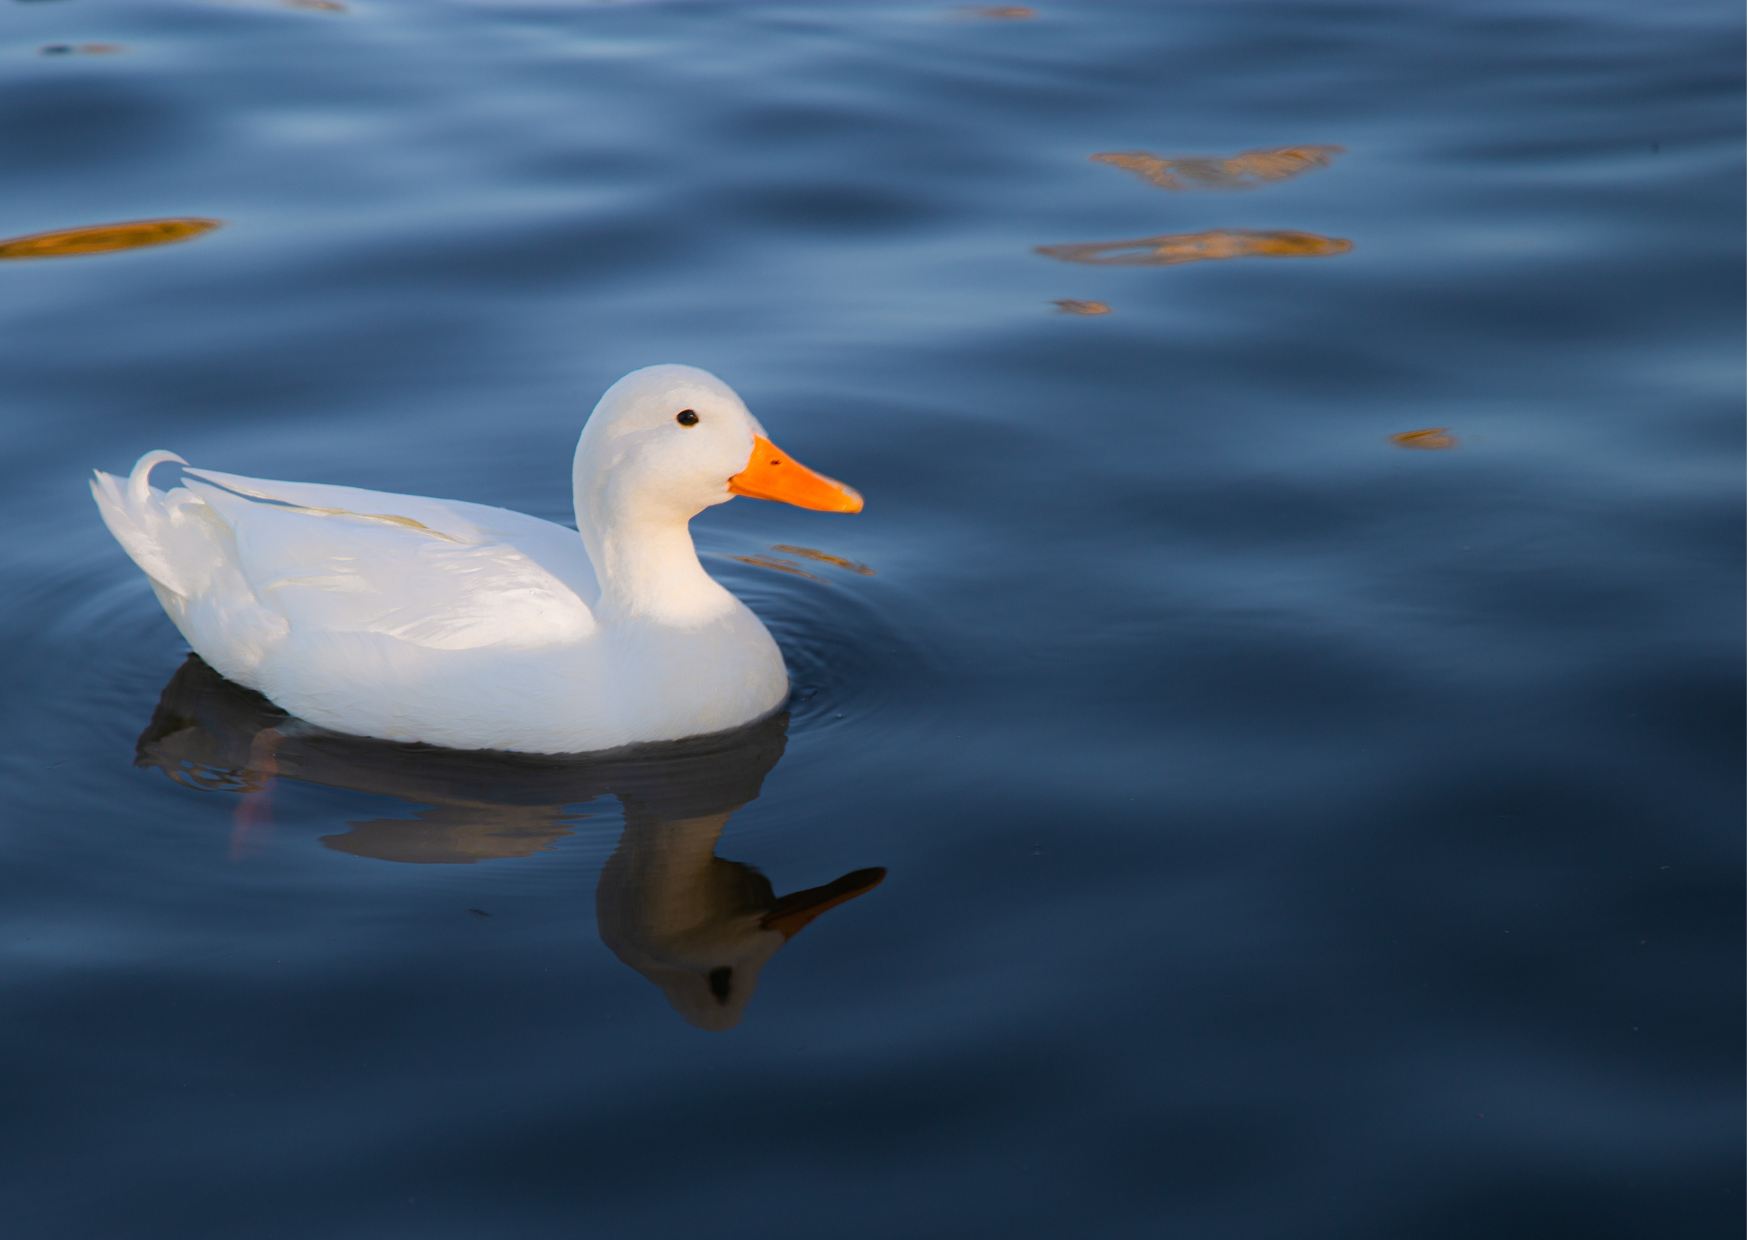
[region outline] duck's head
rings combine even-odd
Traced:
[[[855,513],[864,507],[857,491],[799,464],[773,444],[734,390],[714,375],[694,367],[664,363],[634,371],[610,386],[591,414],[579,444],[576,466],[577,495],[611,493],[615,507],[668,511],[686,517],[739,495],[778,501],[820,511]]]

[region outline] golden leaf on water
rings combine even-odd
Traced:
[[[192,217],[182,217],[114,223],[51,231],[0,240],[0,260],[51,258],[89,255],[169,244],[189,240],[219,227],[222,221]]]
[[[773,551],[779,552],[832,566],[862,576],[875,576],[875,570],[868,565],[829,553],[804,546],[779,544],[772,547]]]
[[[1354,247],[1350,240],[1294,230],[1215,229],[1197,233],[1167,234],[1130,240],[1037,246],[1036,252],[1058,260],[1098,265],[1162,266],[1212,260],[1252,257],[1318,257],[1348,253]]]
[[[1052,304],[1056,305],[1062,313],[1087,316],[1105,315],[1111,313],[1111,306],[1101,301],[1063,298],[1054,300]]]
[[[1444,450],[1456,447],[1458,442],[1454,436],[1450,434],[1448,428],[1438,427],[1398,433],[1390,435],[1390,441],[1400,447],[1418,450]]]
[[[992,20],[1027,20],[1036,16],[1036,10],[1030,6],[1012,5],[992,5],[988,6],[969,6],[963,10],[967,15]]]
[[[1144,151],[1095,153],[1091,160],[1129,170],[1156,187],[1174,191],[1189,189],[1249,189],[1268,182],[1285,180],[1328,165],[1345,149],[1335,145],[1305,145],[1246,151],[1232,157],[1160,157]]]

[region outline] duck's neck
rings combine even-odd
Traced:
[[[715,853],[717,843],[734,809],[687,818],[659,817],[632,800],[622,798],[625,826],[616,855],[622,853],[627,871],[638,879],[647,900],[686,899],[696,903],[697,891],[720,862]]]
[[[610,471],[589,469],[580,454],[573,480],[578,524],[600,588],[597,615],[604,622],[640,622],[687,627],[707,623],[732,608],[735,600],[702,569],[688,526],[692,514],[615,483]]]

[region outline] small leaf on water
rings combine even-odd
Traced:
[[[760,555],[738,555],[730,557],[737,562],[751,566],[767,569],[815,581],[822,580],[814,574],[808,572],[792,562],[775,557]]]
[[[780,544],[772,547],[773,551],[779,552],[830,565],[863,576],[875,576],[875,570],[867,565],[826,552],[804,546]]]
[[[1097,265],[1174,265],[1199,261],[1252,257],[1312,257],[1345,254],[1353,249],[1352,241],[1293,230],[1215,229],[1197,233],[1171,234],[1099,243],[1070,243],[1035,247],[1036,252],[1055,259]]]
[[[0,241],[0,260],[51,258],[89,255],[169,244],[192,239],[220,226],[221,221],[194,217],[182,217],[95,225],[33,234]]]
[[[1390,436],[1390,441],[1400,447],[1418,450],[1442,450],[1454,448],[1458,441],[1446,428],[1439,427],[1397,433]]]
[[[1268,182],[1287,180],[1314,169],[1328,166],[1345,148],[1332,145],[1305,145],[1246,151],[1232,157],[1160,157],[1144,151],[1095,153],[1092,160],[1129,170],[1158,188],[1174,191],[1189,189],[1249,189]]]

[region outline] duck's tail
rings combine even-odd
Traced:
[[[236,534],[220,514],[187,485],[161,490],[151,486],[152,469],[166,463],[187,464],[174,453],[158,450],[141,457],[125,480],[97,470],[90,487],[107,528],[147,577],[164,610],[194,650],[222,676],[249,687],[257,687],[255,674],[263,658],[288,630],[283,616],[264,607],[240,567]]]
[[[106,526],[127,553],[156,586],[185,598],[190,594],[190,583],[182,580],[168,546],[176,495],[198,503],[185,489],[166,493],[150,486],[152,468],[165,463],[187,464],[179,455],[165,450],[154,450],[141,457],[125,480],[98,470],[89,485]]]

